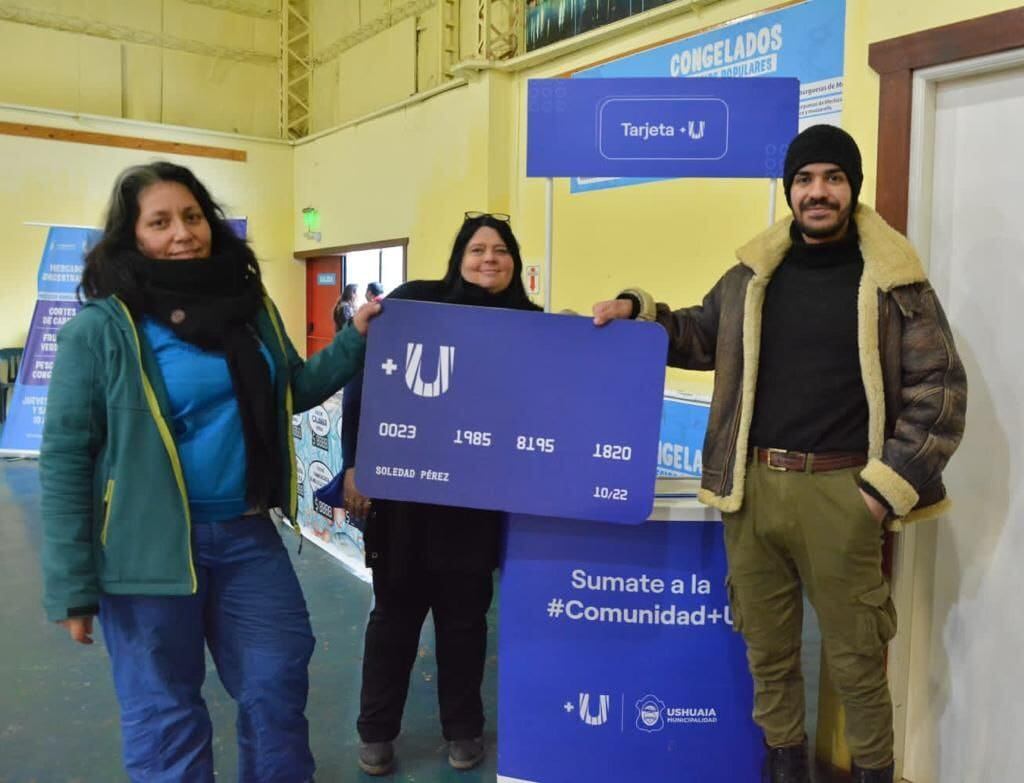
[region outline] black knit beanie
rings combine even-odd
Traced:
[[[859,149],[855,141],[847,132],[833,125],[821,124],[809,127],[795,137],[790,144],[785,157],[783,183],[787,202],[791,205],[790,196],[791,187],[796,174],[803,166],[814,163],[832,163],[838,166],[845,172],[852,190],[851,207],[856,205],[863,180],[862,162]]]

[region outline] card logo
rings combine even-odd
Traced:
[[[424,349],[422,344],[408,342],[407,348],[405,375],[406,386],[417,396],[427,398],[436,398],[446,393],[449,389],[454,363],[455,346],[440,346],[437,370],[437,374],[432,381],[426,382],[422,377],[422,370]]]
[[[610,709],[610,696],[602,694],[598,696],[597,703],[597,710],[596,714],[591,712],[591,697],[589,693],[581,692],[579,695],[579,717],[586,725],[595,726],[600,726],[607,723]]]

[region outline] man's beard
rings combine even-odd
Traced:
[[[833,209],[833,203],[825,200],[819,200],[802,207],[795,218],[798,227],[804,236],[813,239],[824,240],[841,238],[846,232],[853,207],[852,203],[842,210],[836,210],[836,221],[828,225],[810,225],[804,222],[800,216],[803,212],[816,206],[823,206]]]

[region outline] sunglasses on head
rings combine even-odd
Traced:
[[[474,211],[468,211],[464,213],[464,220],[473,220],[488,217],[503,222],[510,223],[510,215],[503,213],[484,212]]]

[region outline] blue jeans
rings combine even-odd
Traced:
[[[308,688],[308,666],[315,644],[302,591],[276,526],[266,516],[246,516],[229,522],[193,525],[193,553],[199,582],[195,596],[103,595],[100,606],[100,619],[112,666],[115,689],[120,703],[124,762],[131,781],[156,783],[213,783],[212,724],[200,690],[205,676],[204,642],[209,648],[224,687],[237,703],[238,779],[245,783],[296,783],[311,780],[315,767],[308,740],[308,726],[304,713]]]

